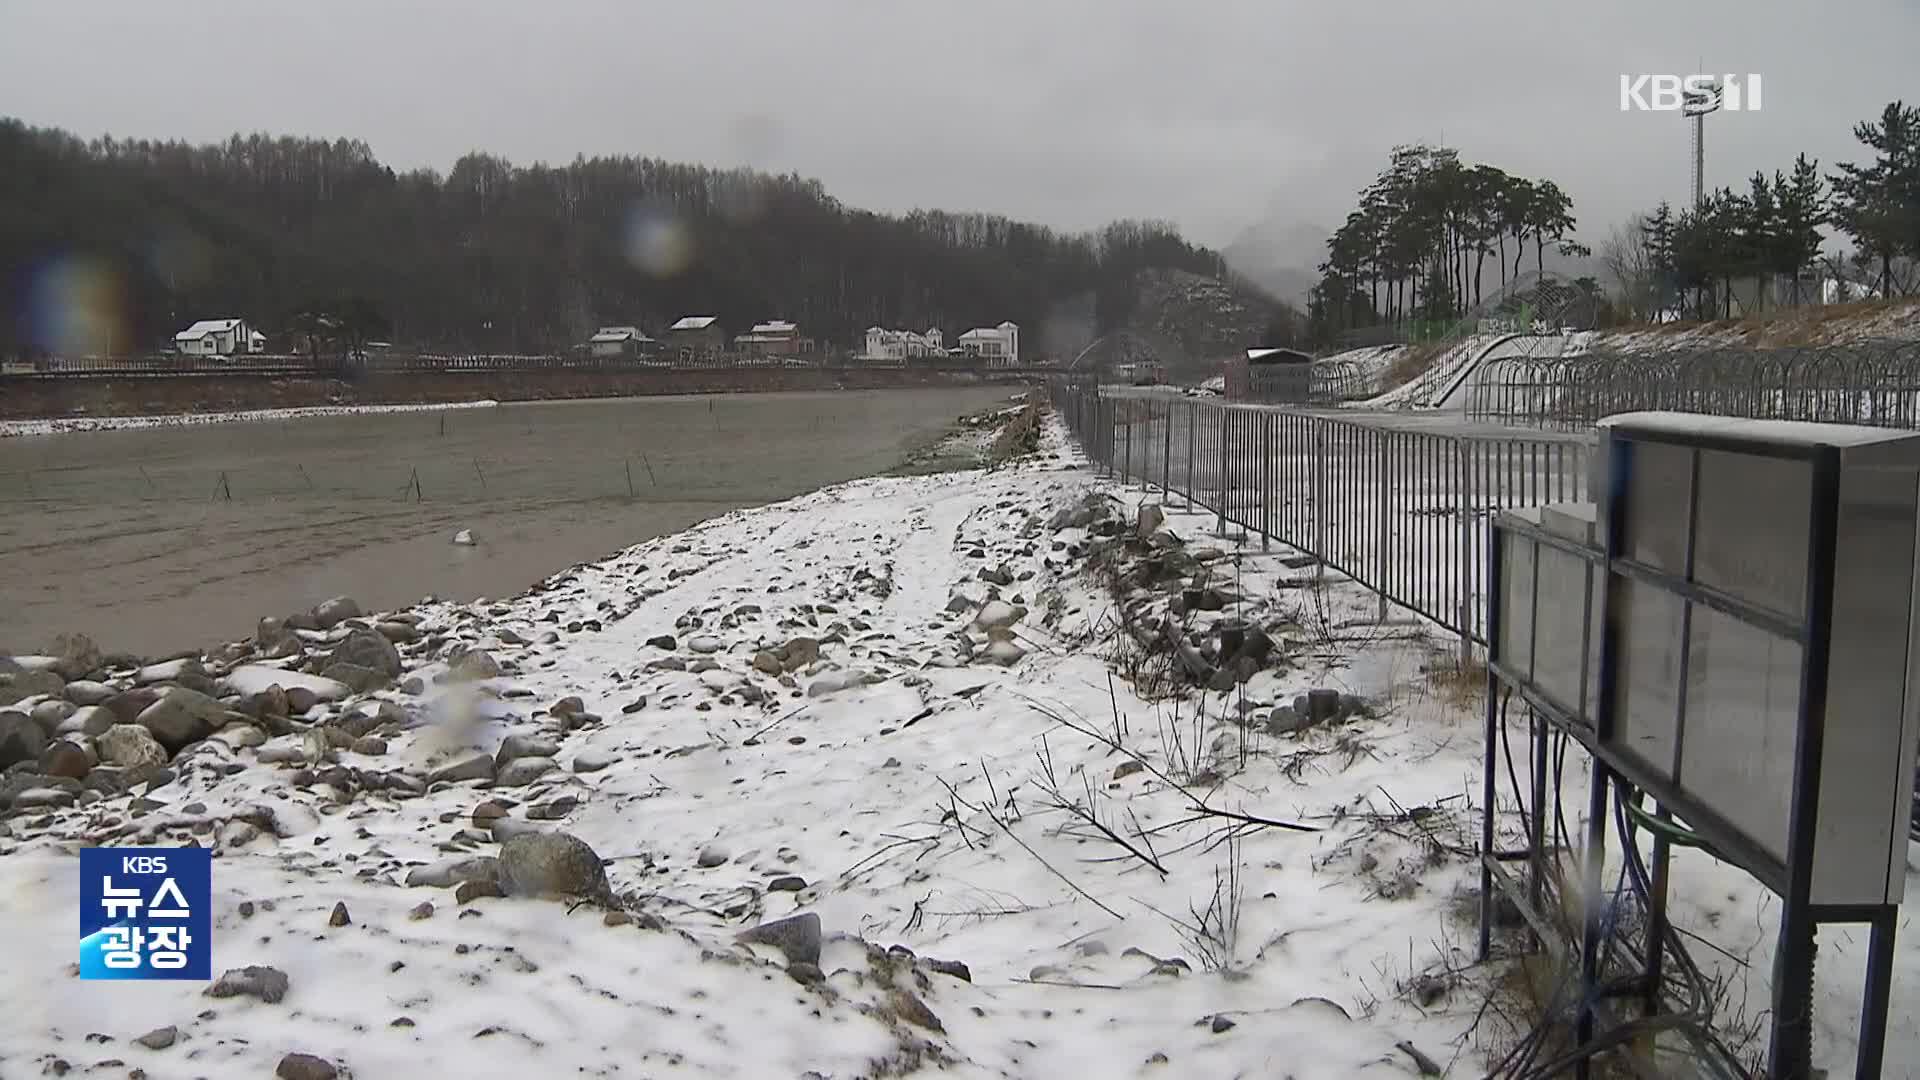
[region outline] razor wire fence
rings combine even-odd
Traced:
[[[1296,548],[1379,593],[1382,599],[1424,616],[1469,641],[1484,644],[1489,591],[1489,518],[1499,510],[1587,499],[1592,442],[1589,436],[1557,433],[1526,434],[1392,416],[1335,415],[1056,382],[1052,402],[1090,459],[1114,476],[1155,487],[1213,511],[1221,533],[1232,526]]]
[[[1669,410],[1758,419],[1781,419],[1908,428],[1920,427],[1920,341],[1874,341],[1854,344],[1768,348],[1713,348],[1654,353],[1600,351],[1561,355],[1509,355],[1485,360],[1468,389],[1465,412],[1475,421],[1581,431],[1605,416],[1628,411]]]

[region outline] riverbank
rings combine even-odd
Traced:
[[[1008,387],[986,387],[518,403],[442,411],[376,411],[213,425],[172,425],[0,440],[0,652],[77,630],[93,632],[107,650],[155,652],[245,635],[261,612],[293,610],[344,592],[371,606],[394,607],[430,594],[454,601],[513,595],[565,567],[726,512],[895,468],[956,428],[956,417],[1006,402]],[[450,539],[464,529],[476,543],[456,546]]]
[[[0,780],[0,922],[10,933],[0,1056],[6,1074],[115,1067],[261,1076],[294,1052],[373,1078],[427,1070],[464,1075],[728,1076],[1191,1077],[1477,1074],[1513,1040],[1471,962],[1483,703],[1418,621],[1374,621],[1375,598],[1285,549],[1210,535],[1214,519],[1094,479],[1052,426],[1028,458],[993,470],[860,480],[713,520],[565,571],[510,599],[363,612],[345,600],[262,622],[253,637],[167,665],[136,666],[72,642],[1,680],[0,705],[67,740]],[[209,999],[195,983],[85,983],[74,978],[75,846],[191,843],[214,847],[214,973],[256,966],[235,996]],[[1676,859],[1675,910],[1690,925],[1759,939],[1752,885]],[[1822,978],[1823,1041],[1842,1034],[1848,973]],[[1912,1060],[1920,1040],[1899,1009],[1888,1060]],[[1905,936],[1894,993],[1911,993],[1916,944]],[[15,754],[35,736],[7,718],[0,745]],[[1768,970],[1763,946],[1728,1000]]]
[[[0,421],[162,416],[214,412],[442,404],[490,400],[505,402],[686,395],[1015,385],[1030,377],[982,371],[960,371],[923,368],[770,366],[712,369],[471,371],[372,373],[352,379],[233,372],[148,376],[0,377]]]
[[[692,1075],[854,1075],[941,1065],[957,1076],[1234,1075],[1246,1069],[1343,1078],[1404,1058],[1402,1040],[1446,1060],[1461,1011],[1401,1007],[1389,986],[1426,963],[1433,923],[1466,873],[1341,810],[1387,786],[1404,806],[1434,806],[1443,828],[1471,738],[1420,779],[1397,774],[1399,758],[1473,729],[1431,695],[1408,697],[1425,643],[1391,638],[1362,651],[1316,643],[1276,581],[1294,575],[1277,557],[1205,540],[1199,515],[1169,522],[1208,593],[1274,634],[1241,685],[1177,698],[1109,676],[1115,606],[1099,552],[1117,550],[1124,510],[1099,494],[1051,429],[1037,458],[998,470],[858,481],[712,521],[553,577],[518,599],[366,614],[338,603],[174,667],[127,671],[97,656],[69,656],[64,670],[107,679],[108,703],[51,721],[120,761],[155,727],[174,745],[170,763],[81,769],[84,779],[9,779],[0,917],[20,945],[5,974],[23,1007],[0,1018],[8,1071],[115,1057],[151,1072],[187,1052],[210,1076],[262,1071],[297,1050],[375,1077],[421,1066],[480,1075],[648,1075],[670,1062]],[[215,1003],[190,984],[119,984],[111,1020],[100,1016],[97,987],[72,980],[73,843],[180,843],[189,836],[216,848],[215,972],[256,964],[287,975],[285,1000]],[[566,832],[599,853],[611,896],[579,910],[520,895],[515,866],[531,832]],[[1271,715],[1297,694],[1330,686],[1340,719]],[[171,683],[166,699],[207,711],[175,729],[140,703]],[[1197,801],[1261,814],[1274,828],[1193,816]],[[168,1026],[175,1045],[153,1051],[130,1040]],[[78,1038],[105,1025],[112,1047]]]
[[[110,416],[0,421],[0,438],[49,435],[159,427],[180,427],[230,423],[268,423],[327,417],[439,411],[494,407],[500,402],[484,400],[430,405],[368,405],[273,409],[233,412],[202,412],[159,415]]]

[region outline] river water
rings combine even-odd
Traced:
[[[411,603],[429,595],[462,600],[513,595],[558,570],[744,506],[762,504],[898,466],[915,447],[935,441],[961,415],[1005,401],[1010,391],[1002,387],[686,397],[510,404],[489,408],[81,433],[0,439],[0,653],[37,651],[62,632],[84,631],[108,650],[158,654],[248,636],[260,615],[283,615],[337,594],[353,595],[368,610]],[[474,546],[450,542],[460,529],[472,530]]]

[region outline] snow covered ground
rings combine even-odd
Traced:
[[[1463,1077],[1485,1071],[1471,956],[1479,710],[1425,670],[1451,648],[1414,621],[1375,622],[1373,595],[1332,578],[1320,587],[1298,553],[1209,535],[1214,517],[1171,509],[1141,560],[1115,561],[1141,495],[1124,489],[1112,519],[1086,497],[1102,489],[1052,426],[1037,457],[997,470],[864,480],[717,519],[560,574],[523,596],[335,621],[342,612],[264,625],[258,643],[140,673],[111,664],[113,685],[67,684],[72,701],[146,681],[254,694],[227,702],[248,711],[124,793],[103,765],[78,785],[33,778],[0,788],[15,810],[0,826],[0,924],[7,934],[0,1076],[137,1068],[147,1075],[263,1076],[291,1052],[320,1058],[345,1075],[879,1077],[925,1069],[959,1077],[1343,1077],[1419,1075],[1418,1054]],[[256,965],[285,974],[285,995],[207,997],[198,983],[83,982],[74,977],[78,847],[144,843],[214,847],[214,973]],[[1203,631],[1228,619],[1264,630],[1261,669],[1243,684],[1174,694],[1130,633],[1167,611],[1169,590],[1108,575],[1180,574],[1183,618]],[[583,907],[525,895],[527,834],[561,832],[593,847],[611,888]],[[27,659],[37,695],[12,706],[83,730],[100,715],[48,704],[51,659]],[[385,661],[385,637],[399,686],[349,696],[313,679],[331,649],[333,682]],[[304,700],[273,702],[260,668],[305,656]],[[1695,895],[1731,920],[1753,918],[1712,874]],[[744,930],[797,915],[774,946],[737,940]],[[455,879],[500,874],[509,895]]]
[[[499,403],[491,399],[472,402],[437,404],[336,406],[158,415],[105,417],[85,417],[0,421],[0,438],[9,437],[137,428],[198,425],[255,421],[274,421],[342,415],[419,412],[492,407]]]

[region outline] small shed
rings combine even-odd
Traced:
[[[723,352],[728,344],[724,329],[716,316],[688,316],[680,319],[668,327],[665,333],[666,342],[670,348],[704,354]]]
[[[630,326],[601,327],[587,342],[590,355],[601,358],[635,356],[645,351],[654,344],[653,340],[637,328]]]
[[[1308,354],[1286,348],[1249,348],[1243,356],[1228,359],[1224,366],[1225,395],[1230,399],[1276,404],[1307,404],[1311,399],[1313,358]]]

